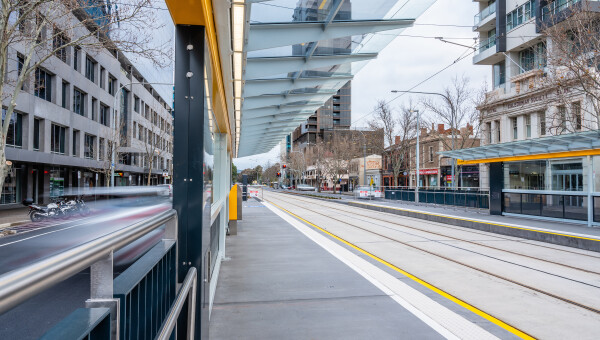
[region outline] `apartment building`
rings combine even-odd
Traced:
[[[600,160],[595,161],[598,124],[597,114],[591,98],[582,87],[577,85],[567,67],[561,66],[560,61],[591,57],[589,53],[575,53],[573,57],[563,58],[562,47],[566,43],[572,51],[578,46],[576,32],[569,28],[569,24],[585,15],[596,16],[600,11],[599,1],[571,0],[544,1],[540,0],[500,0],[496,1],[479,1],[479,13],[475,14],[474,29],[479,33],[480,42],[472,63],[478,65],[489,65],[493,88],[478,108],[481,114],[482,147],[443,153],[447,156],[457,158],[464,164],[481,164],[481,186],[491,188],[491,212],[498,214],[513,213],[535,215],[544,218],[565,218],[592,221],[592,201],[584,193],[597,190],[599,186],[592,181],[593,172],[600,168]],[[562,32],[567,40],[560,41],[553,32]],[[598,71],[595,65],[589,64],[589,70],[592,75]]]
[[[44,203],[70,189],[108,185],[108,172],[111,162],[111,145],[118,145],[115,163],[115,185],[145,185],[150,175],[152,184],[162,183],[168,179],[172,171],[172,133],[173,119],[170,105],[149,85],[143,76],[122,53],[96,48],[91,49],[76,46],[63,48],[49,59],[25,83],[17,99],[16,111],[11,118],[12,122],[7,138],[6,157],[12,164],[12,169],[5,181],[0,202],[0,207],[8,207],[19,203],[23,198],[32,198],[37,202]],[[18,70],[23,62],[23,46],[16,45],[9,48],[10,60],[7,66],[9,74]],[[3,118],[7,103],[3,101]]]

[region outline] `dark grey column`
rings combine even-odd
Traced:
[[[496,52],[506,52],[506,0],[498,0],[496,3],[497,8],[496,9]]]
[[[494,163],[490,163],[489,170],[490,196],[490,215],[501,215],[503,211],[503,199],[502,190],[504,186],[504,179],[503,162],[498,162]]]
[[[198,281],[196,307],[196,324],[195,339],[208,338],[208,295],[209,284],[204,282],[208,277],[208,271],[210,232],[210,203],[205,188],[203,174],[204,136],[204,27],[177,25],[176,30],[175,80],[175,100],[173,176],[173,205],[178,213],[178,282],[182,282],[188,270],[192,266],[198,269]]]

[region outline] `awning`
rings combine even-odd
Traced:
[[[577,157],[600,154],[600,130],[589,131],[558,135],[553,135],[539,138],[487,145],[478,147],[449,151],[438,152],[443,156],[451,158],[458,159],[458,164],[471,164],[497,162],[517,161],[543,159]]]
[[[371,60],[400,33],[406,28],[412,26],[416,18],[433,4],[435,0],[250,0],[245,2],[246,9],[245,14],[249,27],[245,36],[242,54],[245,56],[241,74],[244,90],[236,93],[236,131],[237,158],[269,151],[310,116],[353,77],[367,63]]]

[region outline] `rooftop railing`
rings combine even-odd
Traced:
[[[474,22],[475,26],[476,26],[486,18],[490,16],[495,13],[496,13],[496,2],[494,2],[479,13],[475,15],[474,20]]]

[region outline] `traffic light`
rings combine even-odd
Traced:
[[[287,165],[283,164],[282,167],[284,169],[288,168],[287,167]]]
[[[281,177],[281,172],[277,172],[277,177]]]

